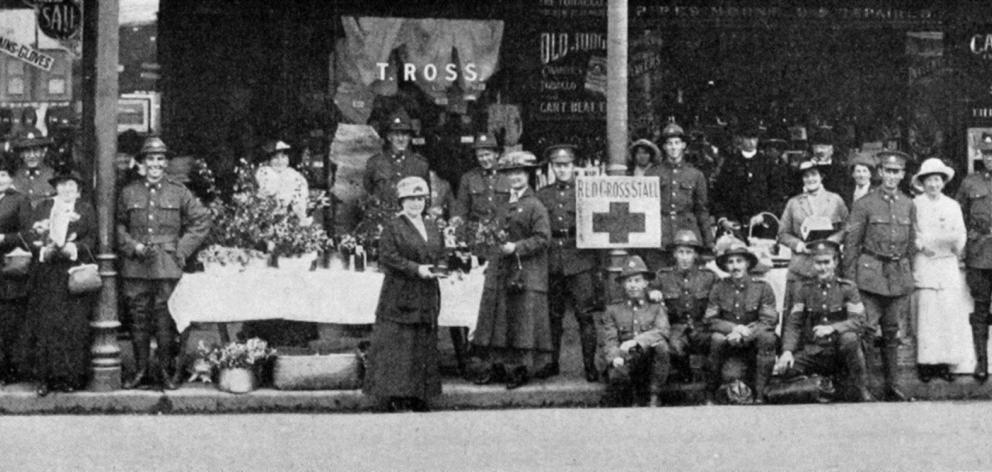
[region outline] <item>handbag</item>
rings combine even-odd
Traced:
[[[71,294],[82,294],[97,291],[102,287],[102,280],[98,270],[98,267],[93,256],[88,247],[84,246],[92,262],[88,264],[83,264],[73,267],[68,270],[68,289]]]
[[[788,378],[778,377],[773,377],[767,387],[765,395],[768,403],[777,404],[802,403],[829,403],[836,395],[836,387],[830,378],[814,374],[809,375],[801,375]]]
[[[506,289],[508,293],[515,294],[523,293],[526,289],[521,261],[519,255],[516,255],[516,266],[513,272],[510,276],[507,282],[507,287]]]
[[[5,255],[2,267],[0,273],[5,277],[15,278],[20,277],[26,277],[30,269],[32,259],[32,255],[26,242],[19,232],[18,237],[24,245],[23,248],[19,246]]]

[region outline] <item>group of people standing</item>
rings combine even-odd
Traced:
[[[607,305],[600,276],[601,254],[576,248],[574,164],[578,151],[571,145],[550,146],[541,160],[525,150],[502,153],[493,135],[477,135],[473,148],[479,166],[461,176],[451,220],[496,222],[506,237],[484,258],[488,263],[468,377],[477,384],[501,382],[513,390],[531,379],[558,375],[562,318],[570,310],[578,319],[585,377],[590,381],[604,380],[629,399],[656,404],[673,366],[685,374],[692,354],[706,358],[710,393],[739,379],[752,389],[754,401],[762,402],[772,374],[848,373],[853,400],[872,402],[864,349],[879,346],[884,368],[884,398],[895,402],[912,399],[901,389],[898,373],[898,345],[908,334],[910,297],[915,295],[920,379],[951,378],[949,366],[963,362],[964,350],[976,359],[975,378],[987,379],[986,349],[992,287],[992,175],[987,170],[967,177],[954,200],[941,193],[955,173],[938,159],[927,159],[912,180],[920,194],[914,199],[901,190],[910,156],[891,149],[844,163],[833,157],[832,142],[815,134],[812,156],[789,175],[759,149],[757,131],[744,131],[741,148],[726,157],[712,180],[684,160],[686,136],[674,122],[663,129],[661,146],[641,139],[630,144],[629,175],[659,178],[663,244],[659,249],[633,250],[618,277],[625,296]],[[389,400],[394,408],[411,403],[421,411],[441,388],[436,372],[436,322],[439,305],[435,269],[444,251],[430,221],[416,224],[430,190],[426,160],[406,149],[397,153],[392,133],[410,133],[401,126],[390,129],[389,147],[367,172],[382,177],[369,193],[390,194],[405,211],[384,230],[383,261],[387,279],[379,303],[366,392]],[[755,271],[759,261],[744,239],[765,222],[763,212],[781,216],[775,240],[792,251],[781,323],[773,288]],[[554,182],[536,191],[530,186],[533,171],[546,164]],[[965,265],[974,308],[960,306],[967,297],[958,263]],[[424,335],[415,342],[390,330],[417,326]],[[400,279],[425,286],[411,295],[389,280]],[[722,278],[701,264],[713,252]],[[986,169],[992,169],[992,135],[984,149]],[[396,251],[406,243],[417,250]],[[416,366],[394,362],[401,357]],[[409,168],[426,175],[408,175]]]

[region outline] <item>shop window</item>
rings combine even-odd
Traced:
[[[7,94],[12,95],[24,95],[24,76],[10,76],[8,79]]]
[[[61,95],[66,93],[66,84],[65,79],[61,78],[51,78],[48,82],[48,95]]]

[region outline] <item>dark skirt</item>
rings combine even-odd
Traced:
[[[16,370],[14,359],[15,346],[21,334],[21,326],[25,317],[25,298],[10,300],[0,298],[0,380],[10,381]]]
[[[368,367],[363,390],[367,394],[381,398],[396,397],[414,397],[425,401],[441,394],[441,379],[438,367],[437,331],[435,327],[429,324],[403,324],[385,320],[377,320],[374,326],[368,356]]]
[[[483,293],[477,325],[472,344],[480,347],[505,348],[544,351],[552,351],[547,293],[529,290],[519,293],[507,294],[500,282],[495,289],[486,288]]]
[[[15,349],[15,360],[22,375],[36,381],[54,384],[60,383],[77,388],[84,385],[90,358],[91,331],[89,325],[95,294],[74,295],[69,293],[67,284],[69,263],[36,263],[32,265],[29,283],[29,292],[25,317],[19,341]]]

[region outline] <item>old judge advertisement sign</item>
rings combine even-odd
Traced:
[[[658,248],[661,244],[660,193],[660,181],[655,177],[622,177],[604,176],[602,177],[578,177],[576,181],[577,237],[577,247],[594,249],[611,248]]]

